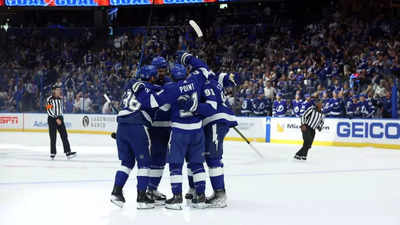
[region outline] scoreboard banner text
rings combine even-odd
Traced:
[[[183,4],[206,3],[227,2],[233,0],[0,0],[0,5],[15,6],[35,6],[39,7],[56,6],[73,7],[73,6],[77,7],[94,6],[121,6],[144,5],[149,5],[156,4],[154,5]]]

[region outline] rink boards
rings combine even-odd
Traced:
[[[331,146],[370,147],[400,149],[400,120],[372,119],[326,119],[325,124],[321,132],[317,132],[314,143],[314,145]],[[286,144],[302,144],[302,135],[300,131],[300,118],[246,117],[237,117],[239,125],[238,128],[251,141]],[[99,134],[109,134],[117,129],[116,115],[86,114],[66,114],[64,117],[66,127],[70,133]],[[47,118],[47,114],[33,113],[0,113],[0,131],[42,132],[48,132]],[[241,137],[231,128],[225,140],[236,141],[242,141]]]

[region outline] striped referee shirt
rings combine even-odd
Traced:
[[[317,110],[314,105],[305,111],[301,117],[301,122],[302,126],[304,124],[310,127],[315,130],[316,129],[321,130],[323,126],[324,122],[324,117],[322,112],[317,111]]]
[[[57,118],[63,115],[63,103],[62,99],[58,97],[50,96],[47,100],[47,104],[46,106],[47,112],[50,117]]]

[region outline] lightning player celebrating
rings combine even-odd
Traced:
[[[222,158],[223,152],[223,141],[230,128],[238,125],[235,118],[234,114],[228,105],[227,99],[224,93],[224,87],[235,86],[240,84],[239,74],[220,73],[217,77],[212,73],[208,82],[206,82],[203,91],[203,96],[207,97],[211,96],[216,99],[217,107],[217,111],[209,116],[204,118],[203,122],[205,137],[206,162],[209,169],[210,180],[214,191],[213,195],[206,199],[207,207],[218,208],[227,207]],[[189,64],[193,69],[208,68],[203,61],[190,55],[187,55],[185,64]],[[184,196],[188,199],[195,198],[196,194],[194,190],[192,173],[191,169],[191,165],[189,165],[188,176],[189,180],[190,192]]]
[[[172,79],[177,82],[165,85],[163,91],[156,96],[159,102],[165,101],[171,104],[171,133],[169,149],[167,156],[169,165],[173,197],[165,202],[168,209],[182,209],[182,169],[185,158],[188,163],[193,174],[194,185],[196,190],[196,196],[192,201],[192,206],[196,208],[206,208],[205,185],[205,171],[203,166],[204,158],[204,133],[202,127],[201,115],[206,116],[213,114],[216,110],[216,103],[212,96],[207,96],[206,103],[199,103],[199,99],[202,94],[201,91],[208,77],[209,73],[206,68],[195,69],[186,78],[186,70],[184,66],[177,64],[171,70]],[[184,63],[187,56],[185,54],[181,58]]]
[[[170,118],[171,114],[170,109],[170,104],[165,104],[156,110],[151,128],[149,130],[150,137],[152,142],[151,145],[151,157],[150,174],[149,172],[150,179],[147,194],[155,203],[159,205],[164,204],[166,196],[157,190],[163,174],[164,169],[166,162],[166,156],[168,148],[168,144],[171,130],[170,125]],[[168,71],[168,64],[166,60],[162,57],[156,57],[152,60],[152,64],[157,70],[157,79],[154,83],[154,91],[161,91],[161,86],[171,81],[166,75]]]
[[[146,190],[149,180],[148,174],[150,165],[150,141],[148,129],[152,121],[148,111],[158,106],[151,91],[148,87],[147,83],[142,82],[132,79],[126,84],[121,102],[121,110],[118,114],[117,119],[118,124],[116,136],[118,151],[118,156],[121,161],[121,168],[116,172],[114,187],[112,192],[111,201],[118,206],[122,207],[125,201],[122,190],[134,165],[136,160],[138,165],[137,184],[137,209],[143,209],[154,208],[154,201],[148,198],[146,194]],[[147,75],[152,70],[151,66],[145,66],[141,72]]]
[[[222,157],[223,155],[223,141],[230,128],[238,125],[233,112],[228,105],[226,96],[225,96],[222,84],[215,81],[211,80],[204,91],[206,95],[215,95],[218,104],[216,113],[204,119],[203,122],[206,144],[206,162],[209,169],[209,174],[212,187],[214,191],[213,195],[207,198],[206,202],[208,207],[217,208],[222,208],[227,206],[223,167]],[[234,78],[235,74],[230,74],[231,79],[233,84],[237,83]]]

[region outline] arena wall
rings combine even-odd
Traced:
[[[365,147],[387,148],[394,149],[400,149],[400,120],[380,119],[333,119],[327,118],[321,132],[317,132],[313,145],[332,146]],[[284,144],[302,144],[302,135],[299,128],[300,122],[300,118],[282,118],[260,117],[237,117],[239,125],[238,128],[251,141]],[[69,133],[96,134],[110,134],[117,129],[116,115],[86,114],[67,114],[63,116]],[[47,119],[47,114],[37,113],[0,113],[0,131],[41,132],[48,132]],[[234,141],[242,141],[241,137],[231,128],[225,140]]]

